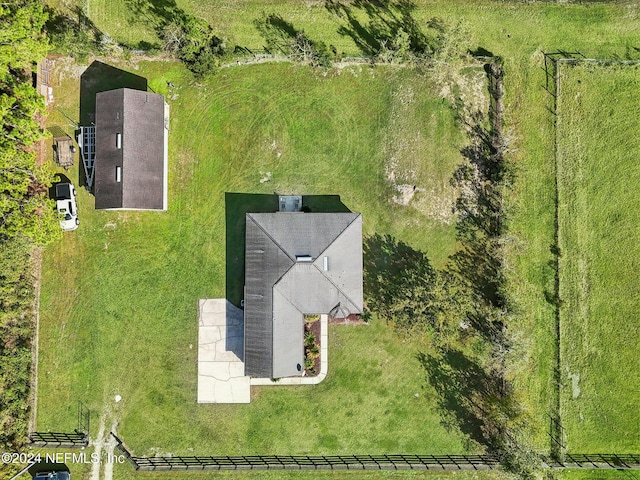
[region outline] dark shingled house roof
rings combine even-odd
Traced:
[[[362,216],[356,213],[250,213],[246,215],[245,308],[245,375],[266,378],[274,378],[301,375],[304,362],[304,348],[303,335],[305,314],[331,314],[340,318],[353,313],[362,313],[363,301]]]
[[[143,91],[123,88],[115,90],[97,93],[96,101],[95,208],[100,209],[134,209],[167,210],[167,151],[168,129],[168,107],[162,95]]]

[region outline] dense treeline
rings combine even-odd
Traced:
[[[0,142],[0,449],[15,451],[26,439],[28,422],[31,361],[31,345],[34,331],[33,292],[33,277],[30,259],[34,246],[45,244],[58,233],[52,201],[48,199],[48,189],[52,181],[52,172],[46,168],[37,166],[33,145],[43,137],[43,132],[35,118],[44,112],[44,101],[32,85],[31,73],[37,62],[46,55],[48,45],[43,29],[46,18],[42,5],[36,0],[11,0],[0,5],[0,122],[2,129]]]
[[[19,237],[9,240],[3,240],[1,244],[0,263],[0,431],[0,446],[10,450],[16,448],[26,439],[29,409],[29,390],[31,359],[31,343],[33,331],[33,278],[29,269],[31,248],[29,242]]]

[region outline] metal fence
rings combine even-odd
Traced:
[[[137,457],[132,455],[117,436],[112,433],[116,443],[116,447],[130,462],[136,470],[146,471],[179,470],[337,470],[487,470],[499,467],[499,461],[495,457],[488,455],[357,455],[322,456],[291,455],[231,456]]]
[[[89,409],[79,400],[77,403],[77,420],[78,424],[76,429],[72,433],[64,432],[30,432],[29,437],[30,443],[38,446],[47,447],[86,447],[89,443],[90,418],[91,414]]]
[[[58,432],[30,432],[29,439],[31,443],[38,446],[51,447],[86,447],[89,442],[88,433],[76,431],[72,433]]]
[[[76,430],[78,432],[82,432],[88,435],[90,428],[90,419],[91,413],[89,409],[80,401],[78,401],[78,426]]]
[[[443,470],[483,470],[492,469],[498,466],[498,462],[493,458],[478,456],[435,456],[413,455],[364,455],[342,456],[250,456],[180,457],[151,457],[147,458],[133,457],[139,470],[280,470],[285,469],[308,470],[426,470],[432,469]]]
[[[549,459],[546,463],[548,467],[555,468],[580,468],[595,469],[640,470],[640,454],[572,454],[566,453],[562,461],[554,460]]]
[[[137,457],[132,455],[123,443],[115,434],[111,433],[116,442],[116,447],[129,461],[136,470],[147,471],[192,470],[412,470],[492,470],[500,467],[500,462],[495,456],[487,455],[349,455],[327,456],[286,455],[226,456],[183,456],[161,457]],[[567,454],[563,462],[547,456],[541,458],[546,468],[578,468],[595,469],[640,470],[640,455],[632,454]]]

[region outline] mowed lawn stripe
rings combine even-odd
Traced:
[[[640,358],[637,353],[640,330],[640,297],[637,286],[640,279],[640,213],[640,196],[638,189],[640,178],[640,138],[635,134],[640,126],[640,69],[636,66],[605,66],[581,64],[576,66],[563,66],[560,72],[561,92],[559,100],[558,135],[558,158],[561,325],[561,416],[567,432],[569,450],[575,452],[637,452],[640,445],[640,423],[637,418],[640,407]]]

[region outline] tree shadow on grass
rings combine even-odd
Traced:
[[[526,419],[522,418],[522,410],[514,396],[511,384],[505,380],[500,367],[483,366],[470,356],[459,350],[444,347],[435,354],[417,353],[417,359],[425,370],[427,381],[436,392],[443,425],[458,429],[472,441],[486,448],[488,453],[497,457],[503,469],[519,478],[528,479],[540,478],[538,474],[541,465],[539,456],[528,444],[528,438],[522,436],[522,429],[526,423]]]
[[[131,21],[139,22],[141,21],[158,31],[171,22],[182,23],[186,21],[187,15],[185,11],[178,6],[175,0],[125,0],[126,5],[134,15]]]
[[[432,291],[437,273],[424,253],[389,235],[375,234],[366,238],[363,243],[364,294],[367,307],[386,320],[395,322],[396,326],[410,328],[420,323],[430,323],[434,320],[433,298]]]
[[[438,20],[432,20],[426,24],[429,29],[426,33],[412,16],[416,6],[411,0],[355,0],[349,3],[333,0],[325,0],[325,8],[343,23],[338,30],[341,35],[350,37],[363,54],[372,57],[380,53],[385,47],[389,47],[398,37],[401,32],[406,35],[410,51],[418,55],[431,55],[437,47],[438,41],[438,32],[443,33],[443,26]]]
[[[104,39],[104,33],[95,25],[91,19],[86,16],[84,11],[81,7],[77,6],[71,8],[65,12],[56,9],[50,6],[45,6],[44,9],[48,16],[45,26],[48,35],[54,45],[63,50],[66,55],[69,55],[84,62],[91,53],[95,52],[101,39]]]
[[[492,125],[487,126],[478,113],[467,124],[470,143],[460,151],[466,160],[455,172],[451,182],[461,192],[455,207],[458,218],[456,229],[461,248],[449,258],[447,270],[458,278],[473,293],[476,307],[469,314],[467,319],[478,333],[490,343],[501,348],[507,348],[509,344],[504,327],[503,313],[508,310],[509,304],[505,291],[505,281],[503,259],[503,238],[505,231],[503,204],[503,190],[511,181],[511,172],[503,160],[500,131]]]
[[[474,340],[459,343],[454,348],[448,344],[437,345],[430,354],[419,353],[417,357],[426,372],[427,380],[437,392],[444,422],[456,426],[471,439],[488,448],[489,452],[497,456],[505,470],[522,478],[535,478],[540,465],[539,458],[528,444],[525,419],[506,374],[508,366],[506,358],[512,347],[512,337],[508,334],[506,326],[514,311],[507,295],[503,261],[505,233],[503,202],[504,191],[513,183],[512,172],[502,156],[506,146],[501,134],[503,106],[502,66],[496,63],[484,66],[489,78],[489,89],[492,101],[488,122],[484,121],[480,113],[462,119],[466,124],[470,142],[461,152],[467,161],[455,172],[452,183],[461,192],[456,204],[457,222],[457,237],[462,247],[448,260],[447,272],[458,280],[471,295],[462,312],[453,310],[448,322],[457,329],[465,324],[463,328],[479,336]]]
[[[434,388],[438,396],[438,406],[441,412],[443,424],[449,428],[457,428],[475,442],[486,447],[491,451],[496,451],[501,447],[506,430],[505,419],[515,417],[517,408],[509,391],[509,387],[499,372],[494,372],[480,364],[471,357],[461,351],[454,349],[443,349],[436,355],[418,353],[416,357],[425,371],[428,383]]]
[[[291,53],[291,43],[296,37],[300,31],[295,28],[292,24],[279,15],[275,14],[268,14],[264,20],[259,19],[254,21],[254,25],[265,41],[265,49],[269,52],[276,50],[286,55]]]
[[[176,0],[126,0],[126,5],[133,12],[136,22],[144,22],[155,31],[165,50],[179,58],[197,77],[213,72],[218,64],[219,58],[226,54],[226,48],[222,39],[213,33],[213,29],[209,23],[202,18],[189,14],[177,5]]]
[[[441,358],[419,352],[416,357],[425,371],[428,382],[435,390],[438,395],[438,405],[442,418],[442,423],[449,429],[457,427],[463,433],[479,444],[484,444],[483,423],[474,404],[473,398],[477,396],[476,388],[482,385],[484,378],[484,372],[478,365],[459,351],[450,351],[443,354]]]
[[[254,25],[265,41],[264,47],[267,52],[278,52],[285,55],[289,55],[294,59],[304,62],[308,62],[313,66],[329,66],[335,52],[335,48],[328,49],[324,42],[320,41],[314,41],[305,34],[303,30],[296,29],[293,24],[277,14],[269,14],[264,17],[253,21]]]

